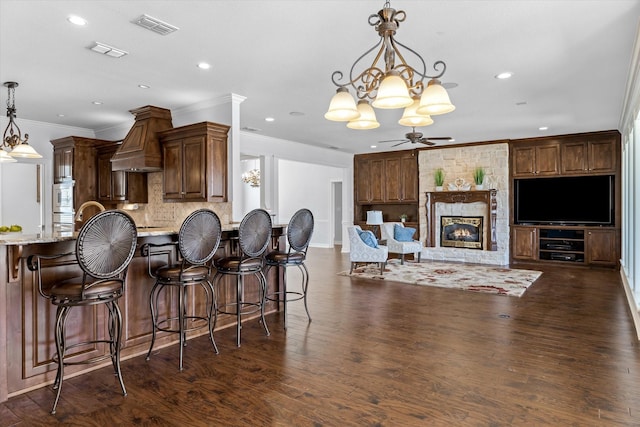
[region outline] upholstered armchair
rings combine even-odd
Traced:
[[[381,274],[383,274],[388,255],[388,249],[386,246],[378,245],[378,247],[373,247],[366,244],[359,235],[358,231],[362,231],[361,227],[357,225],[348,227],[347,226],[350,244],[350,262],[351,260],[350,274],[352,273],[354,266],[358,263],[376,263],[380,264],[380,268]]]
[[[400,222],[387,222],[382,224],[381,229],[381,234],[382,240],[386,240],[386,244],[388,248],[388,253],[400,254],[401,264],[404,264],[404,255],[406,254],[413,253],[415,258],[419,263],[421,258],[422,245],[421,241],[413,240],[411,236],[405,241],[396,240],[395,236],[394,227],[397,225],[404,229],[404,224]]]

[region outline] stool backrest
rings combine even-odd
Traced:
[[[178,244],[180,253],[184,260],[193,265],[201,265],[210,261],[213,257],[220,243],[222,230],[220,220],[216,213],[208,209],[201,209],[193,212],[183,221],[179,233]]]
[[[137,240],[137,231],[135,223],[129,215],[122,211],[114,210],[108,210],[99,213],[88,220],[80,230],[76,242],[76,256],[80,267],[87,275],[99,279],[105,279],[117,277],[127,269],[135,253]]]
[[[314,227],[314,220],[312,212],[308,209],[304,208],[297,211],[290,220],[287,229],[287,236],[290,248],[291,249],[297,252],[306,252],[312,236]]]
[[[249,257],[258,257],[262,255],[268,246],[272,235],[272,224],[271,217],[268,212],[262,209],[254,209],[243,218],[239,227],[239,246],[243,254]]]

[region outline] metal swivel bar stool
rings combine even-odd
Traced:
[[[236,276],[235,301],[216,308],[216,313],[235,315],[237,323],[237,347],[241,346],[241,319],[243,315],[250,314],[260,310],[260,318],[267,336],[270,335],[264,316],[264,310],[266,287],[266,280],[263,272],[264,260],[263,255],[270,241],[272,232],[272,224],[270,214],[262,209],[256,209],[245,215],[239,226],[238,235],[238,254],[218,259],[213,262],[217,271],[213,280],[215,287],[219,290],[222,285],[221,280],[226,276]],[[245,297],[245,276],[255,276],[258,281],[258,297],[249,301]]]
[[[207,209],[200,209],[190,214],[183,222],[179,231],[178,241],[164,244],[146,244],[141,247],[142,255],[147,257],[148,272],[156,281],[150,293],[150,307],[153,326],[151,345],[145,359],[149,360],[155,343],[157,331],[161,331],[179,334],[179,370],[183,371],[183,349],[186,345],[186,333],[207,326],[210,339],[216,354],[218,350],[213,336],[214,324],[212,320],[215,308],[215,292],[210,280],[211,272],[211,261],[217,250],[221,239],[221,225],[218,215]],[[175,289],[173,294],[177,299],[177,313],[169,314],[163,319],[159,319],[158,302],[161,293],[167,287]],[[169,245],[177,245],[180,260],[176,264],[164,265],[152,272],[152,256],[166,252]],[[188,312],[189,290],[199,285],[204,292],[206,300],[206,314],[197,314],[195,306]]]
[[[268,294],[265,299],[278,302],[278,306],[283,303],[284,330],[287,326],[287,302],[295,301],[303,299],[305,308],[309,321],[311,320],[307,304],[307,291],[309,279],[309,275],[305,263],[308,248],[314,228],[314,220],[312,212],[308,209],[300,209],[292,216],[287,227],[288,250],[284,251],[273,251],[267,254],[266,261],[265,276],[272,267],[283,268],[283,275],[282,288],[275,292]],[[287,289],[287,274],[286,270],[288,266],[297,266],[301,272],[302,278],[301,291]]]
[[[124,294],[126,274],[136,249],[137,233],[134,221],[124,212],[112,210],[99,213],[87,221],[79,232],[76,242],[75,252],[53,255],[30,255],[27,261],[30,271],[37,271],[39,293],[56,306],[55,333],[56,354],[51,359],[58,364],[56,377],[53,388],[57,390],[51,413],[55,414],[61,392],[64,376],[64,366],[93,363],[110,358],[124,396],[127,394],[123,381],[120,366],[120,356],[122,329],[122,315],[117,303],[119,298]],[[97,336],[95,340],[86,341],[81,343],[69,344],[66,337],[66,323],[71,309],[75,307],[90,306],[104,303],[108,312],[108,337]],[[75,254],[82,276],[50,283],[46,289],[43,285],[43,272],[48,266],[61,265],[69,261],[55,259]],[[108,344],[109,352],[83,361],[71,361],[77,354],[70,354],[68,350],[89,344],[96,345],[100,343]]]

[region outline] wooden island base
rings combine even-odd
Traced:
[[[50,360],[55,351],[54,333],[55,307],[38,293],[37,275],[26,267],[27,258],[32,254],[48,254],[73,252],[75,248],[75,239],[63,239],[54,242],[0,245],[0,344],[0,403],[11,397],[54,382],[57,365]],[[122,360],[147,352],[151,341],[152,325],[149,304],[149,293],[155,281],[148,275],[147,259],[137,250],[128,270],[125,293],[119,303],[123,316],[123,339]],[[90,306],[72,310],[67,325],[67,335],[75,342],[94,340],[106,336],[106,313],[103,307]],[[61,258],[57,266],[42,271],[44,283],[78,275],[80,271],[74,256]],[[236,250],[237,230],[225,230],[216,257],[228,256]],[[171,288],[162,295],[158,304],[160,317],[170,315],[175,316],[175,297]],[[235,299],[235,280],[228,278],[216,290],[219,305]],[[145,243],[160,243],[174,241],[178,234],[139,233],[138,248]],[[79,361],[109,352],[102,344],[74,348]],[[198,286],[194,291],[189,293],[189,307],[199,313],[205,313],[204,296]],[[103,364],[72,366],[65,368],[65,377],[72,377],[110,364],[108,358]],[[152,269],[176,259],[175,247],[170,247],[167,251],[152,258]],[[178,335],[159,332],[153,350],[178,343]],[[257,298],[258,291],[257,281],[252,277],[247,277],[245,299]],[[236,324],[236,316],[220,314],[217,321],[216,331]],[[269,293],[280,287],[280,278],[275,268],[267,276]],[[284,227],[273,226],[273,242],[276,247],[283,236]],[[188,334],[188,339],[208,333],[205,327]],[[270,313],[278,309],[276,302],[266,302],[266,312]],[[260,317],[258,312],[242,320]],[[188,353],[185,357],[185,364],[189,364]]]

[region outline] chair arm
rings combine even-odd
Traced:
[[[157,279],[157,277],[151,268],[151,256],[162,253],[166,251],[166,249],[158,250],[160,248],[166,248],[170,246],[174,247],[178,246],[178,242],[168,242],[166,243],[155,244],[153,243],[146,243],[141,246],[140,250],[141,256],[146,257],[147,259],[147,265],[148,275],[152,278]]]
[[[69,252],[65,253],[48,255],[33,254],[28,257],[26,263],[29,271],[37,271],[38,280],[38,291],[41,296],[47,299],[50,299],[50,296],[45,293],[42,288],[42,260],[51,260],[67,256],[74,255],[76,252]]]

